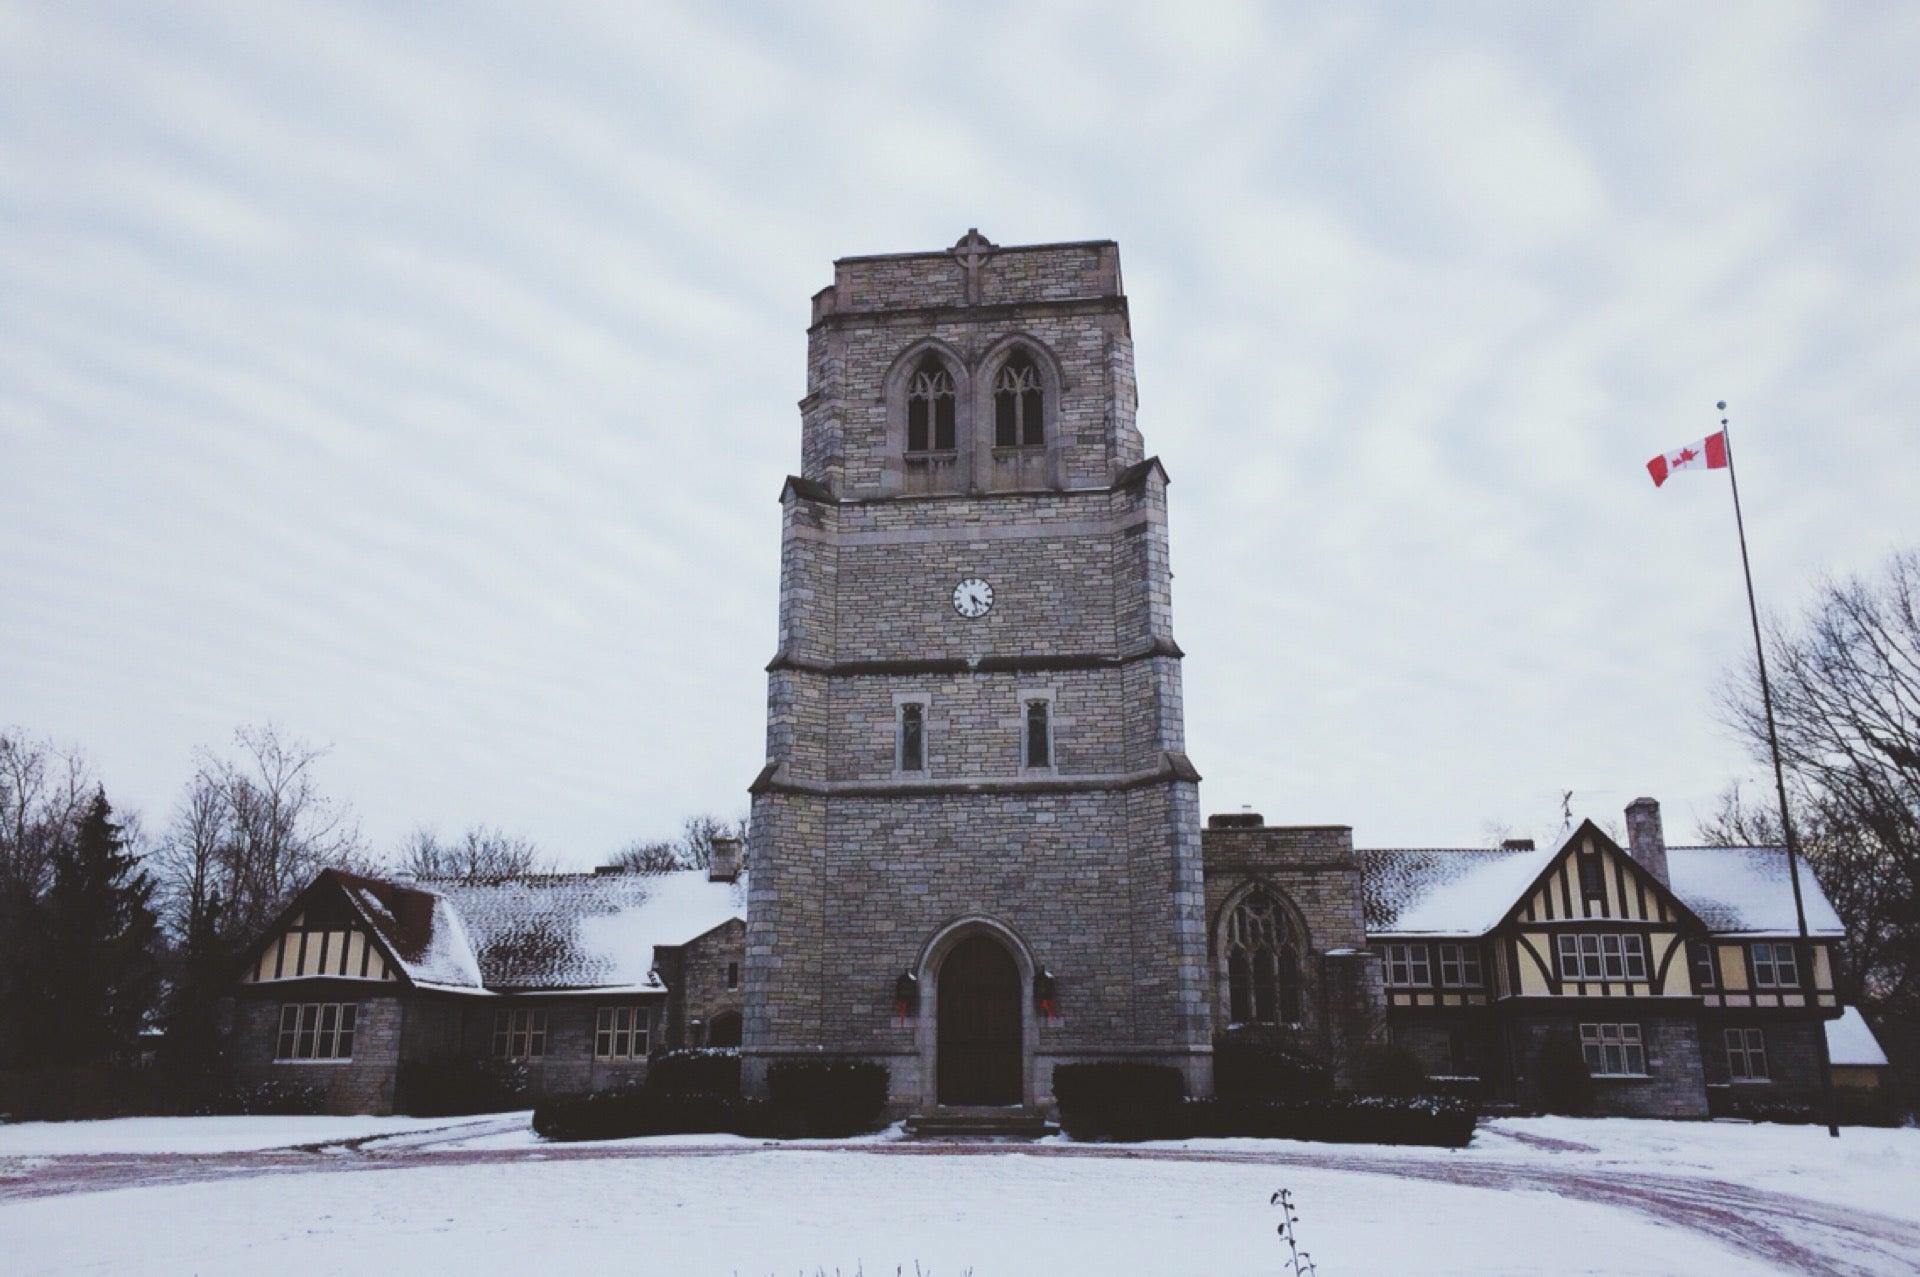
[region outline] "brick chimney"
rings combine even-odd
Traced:
[[[1625,809],[1629,845],[1628,849],[1633,858],[1664,885],[1671,885],[1659,803],[1649,796],[1634,799]]]
[[[713,882],[734,883],[742,872],[743,851],[741,839],[729,836],[717,836],[713,838],[709,871],[709,880]]]

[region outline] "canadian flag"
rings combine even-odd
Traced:
[[[1724,429],[1680,449],[1653,458],[1646,465],[1656,486],[1662,485],[1672,472],[1687,469],[1704,469],[1725,468],[1729,463]]]

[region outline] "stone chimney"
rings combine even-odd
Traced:
[[[739,838],[728,836],[713,837],[708,879],[713,882],[734,883],[742,871],[743,853],[742,843]]]
[[[1659,803],[1649,796],[1634,799],[1625,809],[1629,845],[1628,849],[1633,858],[1664,885],[1671,885]]]

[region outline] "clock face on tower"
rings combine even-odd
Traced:
[[[994,599],[992,587],[984,580],[977,578],[967,578],[956,585],[952,593],[952,604],[959,615],[968,619],[976,619],[983,616],[991,609]]]

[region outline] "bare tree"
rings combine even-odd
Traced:
[[[70,837],[99,786],[91,767],[79,751],[32,737],[16,729],[0,730],[0,890],[37,897],[48,883],[54,849]]]
[[[695,868],[703,869],[711,867],[714,839],[723,837],[746,838],[748,820],[745,815],[729,821],[708,812],[686,818],[680,836],[671,840],[636,840],[616,852],[609,863],[639,873],[658,873]]]
[[[610,859],[609,864],[635,873],[650,874],[670,872],[685,868],[677,844],[667,840],[637,840],[620,849]]]
[[[477,824],[467,829],[457,841],[443,843],[433,829],[422,827],[409,836],[401,851],[400,868],[417,876],[476,882],[549,871],[551,867],[531,840]]]
[[[202,750],[195,775],[153,857],[169,924],[182,937],[205,909],[220,901],[223,936],[244,937],[256,934],[313,875],[325,867],[365,868],[367,858],[351,809],[319,791],[313,769],[326,752],[268,726],[240,728],[235,734],[235,754],[227,758]]]
[[[1898,1001],[1920,1013],[1920,991],[1915,982],[1920,965],[1920,550],[1895,555],[1876,578],[1825,582],[1802,618],[1770,624],[1767,643],[1780,745],[1794,808],[1806,811],[1810,830],[1830,832],[1834,844],[1808,837],[1808,858],[1820,872],[1847,924],[1850,951],[1869,1001]],[[1759,762],[1768,760],[1767,733],[1756,668],[1749,660],[1722,690],[1722,713]],[[1862,884],[1854,895],[1842,884],[1854,878]]]

